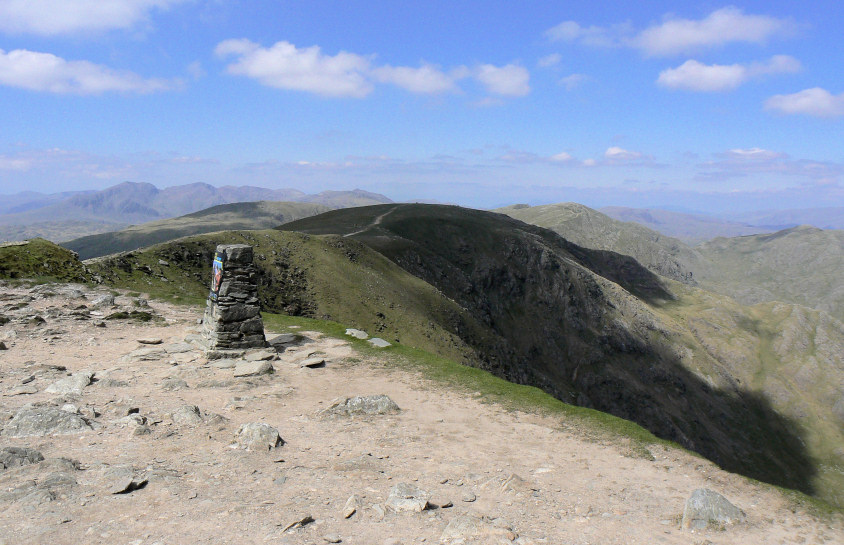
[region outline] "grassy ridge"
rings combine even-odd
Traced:
[[[260,201],[219,205],[197,212],[179,217],[145,223],[118,231],[87,236],[61,243],[61,245],[78,253],[83,260],[126,251],[130,251],[187,236],[224,230],[267,229],[298,219],[326,212],[330,209],[322,204],[286,202]]]

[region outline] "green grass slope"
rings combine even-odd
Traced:
[[[337,237],[317,237],[274,230],[220,232],[185,238],[136,251],[86,261],[91,272],[109,285],[151,292],[171,300],[202,304],[206,299],[210,282],[210,265],[217,244],[240,243],[252,245],[259,270],[259,298],[264,311],[335,321],[365,330],[390,342],[413,346],[466,364],[476,359],[474,351],[456,332],[482,337],[489,334],[466,311],[440,294],[436,289],[407,273],[376,252],[356,241]]]
[[[24,242],[0,244],[0,279],[33,279],[39,281],[56,281],[79,282],[91,281],[91,277],[87,270],[79,260],[76,254],[49,241],[36,238]]]
[[[145,223],[118,231],[87,236],[61,243],[61,245],[78,253],[83,260],[119,252],[129,251],[186,236],[224,230],[263,229],[272,228],[287,222],[325,212],[331,209],[325,205],[310,203],[260,201],[226,204],[216,206],[197,212],[179,217]]]
[[[728,295],[745,304],[753,304],[770,301],[781,301],[799,304],[827,312],[840,320],[844,319],[844,230],[822,230],[806,225],[769,234],[729,238],[718,238],[697,246],[700,253],[716,266],[698,276],[701,285],[707,289]]]

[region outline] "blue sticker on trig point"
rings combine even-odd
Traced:
[[[210,298],[216,299],[221,285],[223,272],[223,255],[217,254],[214,259],[212,267],[212,280]]]

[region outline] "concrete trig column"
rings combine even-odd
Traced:
[[[217,245],[212,271],[212,283],[203,320],[203,330],[207,343],[208,350],[240,350],[267,346],[257,295],[257,273],[253,261],[253,247],[242,244]]]

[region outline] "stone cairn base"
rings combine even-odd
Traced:
[[[209,353],[262,348],[267,346],[257,295],[257,274],[253,259],[253,247],[241,244],[217,245],[211,288],[203,321],[203,334]]]

